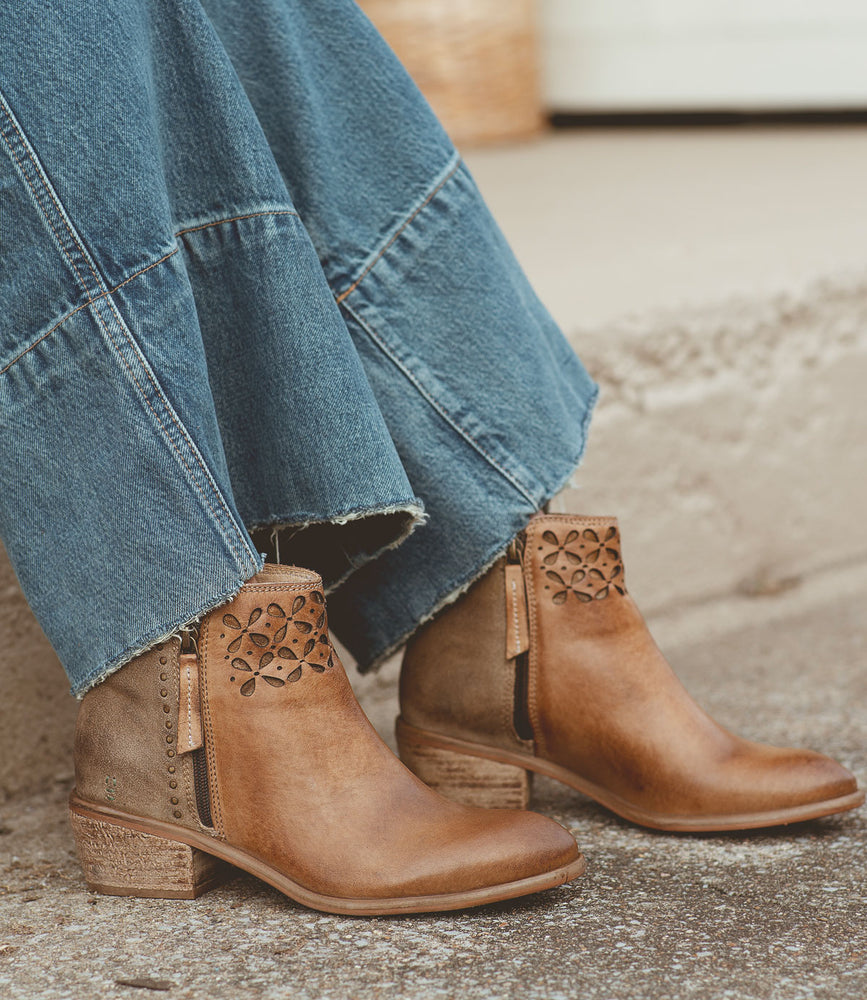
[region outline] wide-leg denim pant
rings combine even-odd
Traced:
[[[0,15],[0,532],[24,591],[79,695],[145,648],[227,599],[257,570],[276,533],[283,558],[319,569],[327,580],[332,627],[365,669],[375,665],[494,561],[528,517],[562,486],[580,459],[596,388],[523,276],[458,154],[387,46],[350,0],[10,0]]]

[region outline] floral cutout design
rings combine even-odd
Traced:
[[[240,683],[240,695],[250,698],[257,689],[257,681],[274,688],[282,688],[288,683],[297,683],[302,677],[305,667],[316,673],[323,673],[334,666],[334,653],[328,636],[324,595],[317,590],[305,595],[296,595],[288,612],[276,602],[252,610],[246,626],[242,626],[236,617],[228,614],[222,617],[227,628],[240,631],[238,635],[228,643],[225,659],[231,660],[230,683]],[[239,650],[244,634],[262,652],[247,649],[245,656],[229,656]],[[263,632],[251,632],[251,626],[258,623]],[[228,638],[225,633],[220,638]]]
[[[571,593],[581,604],[604,599],[615,592],[623,596],[626,592],[618,531],[613,525],[598,532],[594,529],[570,530],[561,542],[553,531],[547,530],[542,533],[542,544],[538,546],[543,566],[550,567],[545,572],[547,582],[543,589],[554,592],[550,596],[555,605],[565,604]]]
[[[242,626],[239,620],[234,615],[225,614],[222,619],[224,625],[231,629],[240,631],[238,635],[227,647],[230,652],[236,652],[241,646],[244,635],[248,636],[252,643],[260,647],[268,646],[269,642],[268,637],[262,633],[250,631],[252,626],[258,621],[262,614],[262,608],[255,608],[251,612],[246,626]]]

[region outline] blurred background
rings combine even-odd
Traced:
[[[567,501],[575,511],[620,515],[632,590],[670,649],[698,637],[725,636],[753,621],[767,639],[804,610],[867,591],[867,404],[867,207],[864,196],[867,157],[867,5],[844,0],[364,0],[361,4],[396,50],[456,140],[530,279],[603,389],[586,457]],[[0,670],[7,705],[0,733],[0,797],[68,780],[74,701],[0,551],[0,613],[5,624]],[[354,679],[365,706],[388,738],[395,710],[395,662],[376,677]],[[811,662],[822,663],[827,637],[814,629],[801,643]],[[864,677],[859,663],[850,662],[851,677]],[[827,717],[842,722],[838,705]]]

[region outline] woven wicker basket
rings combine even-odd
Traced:
[[[455,142],[462,144],[528,136],[540,130],[542,123],[535,24],[535,0],[359,0],[360,5],[385,37],[429,101]]]

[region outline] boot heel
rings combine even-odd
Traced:
[[[156,898],[176,898],[193,899],[231,877],[231,868],[219,859],[190,846],[70,811],[70,818],[79,858],[88,888],[104,894]]]
[[[523,768],[412,741],[398,735],[398,745],[401,759],[423,782],[446,797],[463,804],[495,808],[525,809],[529,803],[533,774]]]

